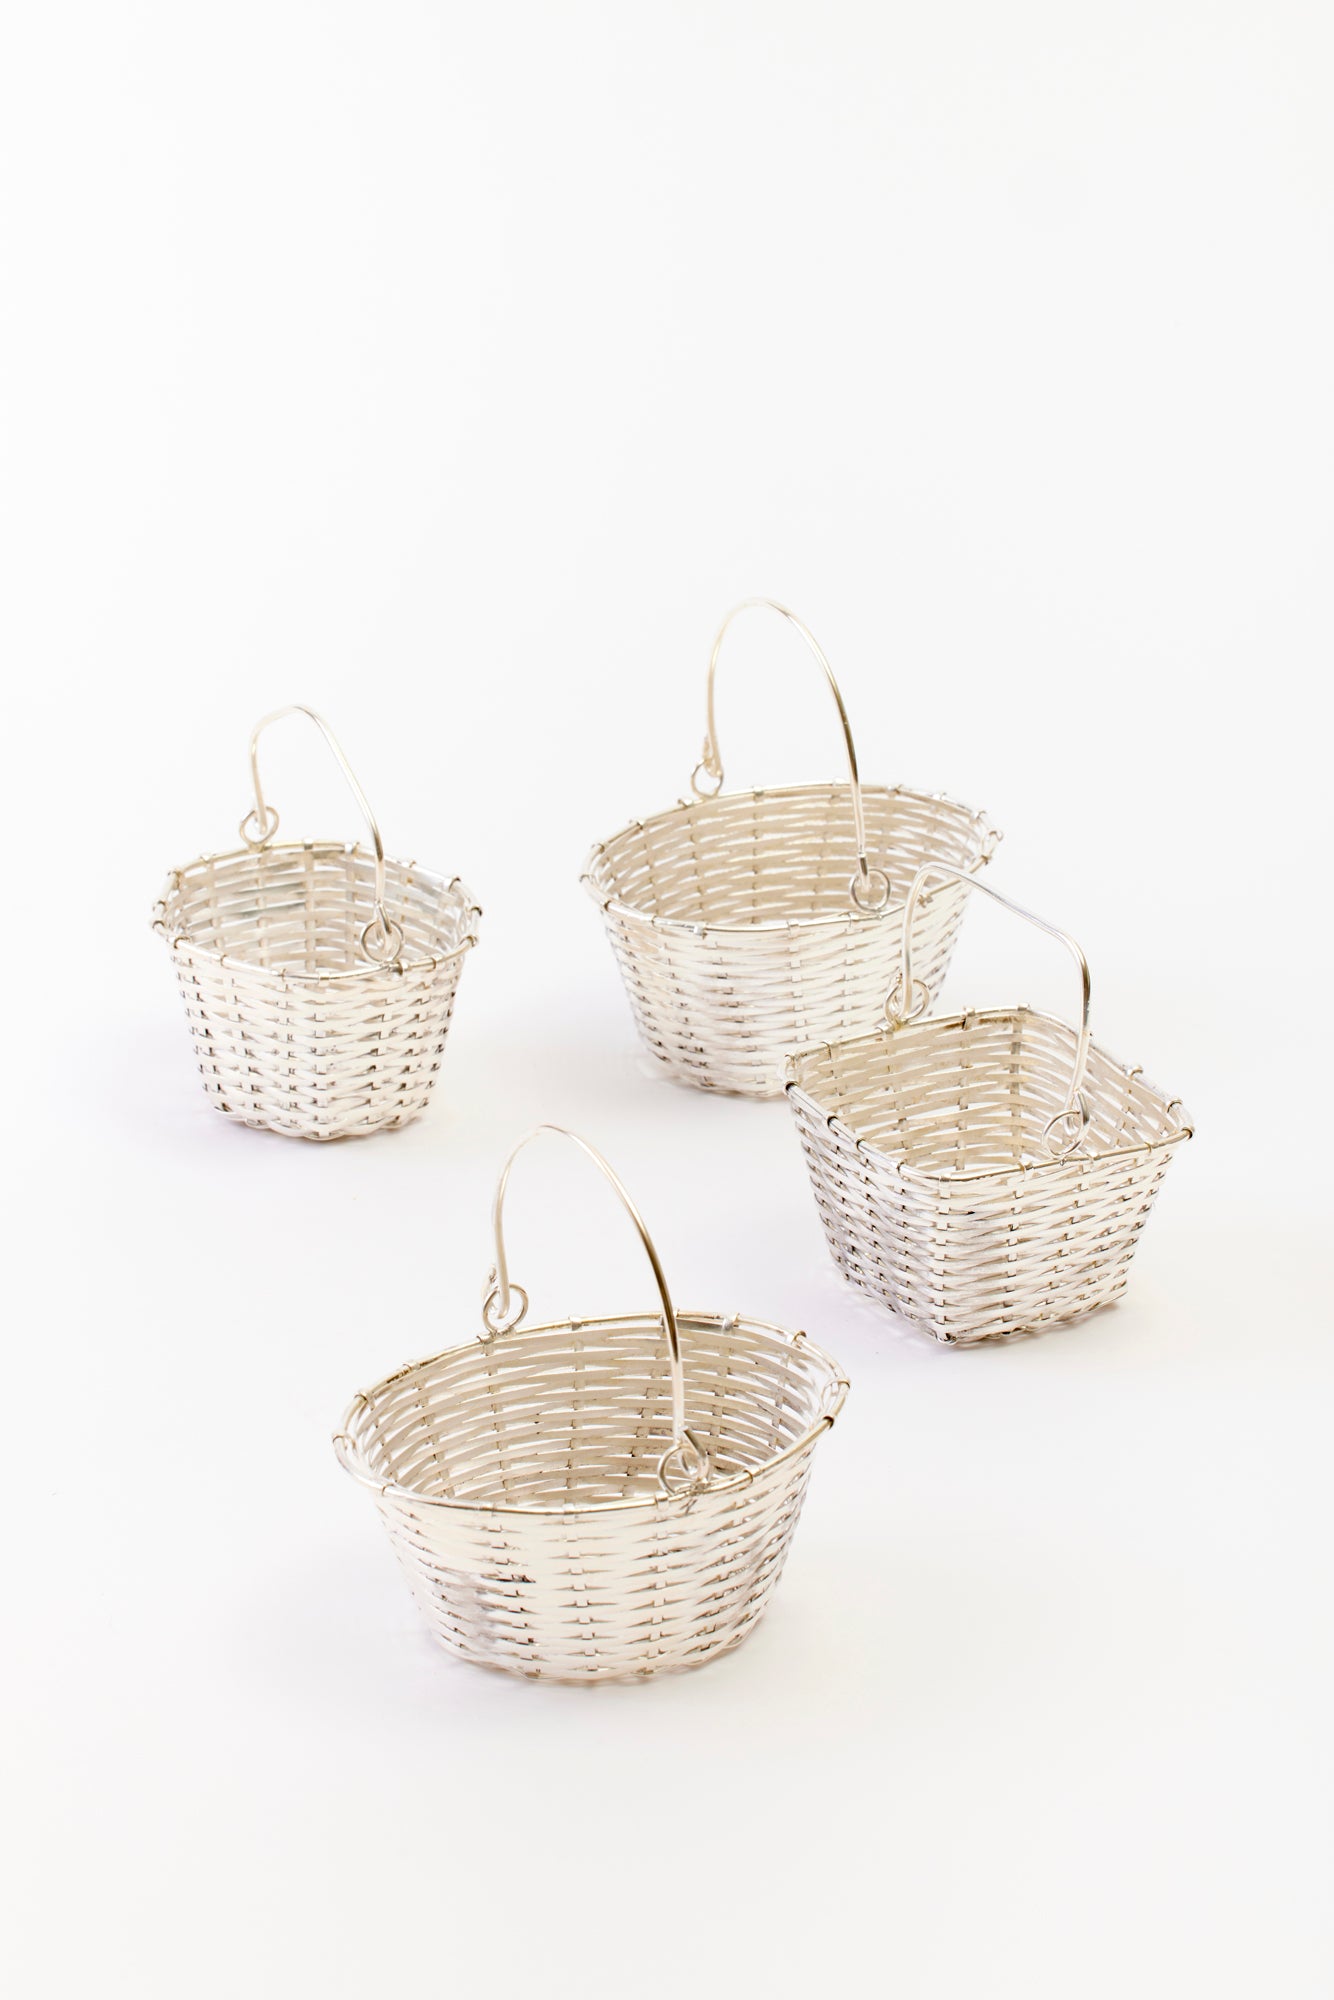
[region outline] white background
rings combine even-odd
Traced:
[[[1328,675],[1334,293],[1329,9],[1288,4],[304,5],[38,5],[10,12],[3,65],[7,978],[6,1781],[14,1991],[29,1995],[557,1994],[1304,1995],[1324,1994],[1330,1778],[1327,1476]],[[984,805],[1008,834],[989,879],[1077,933],[1094,964],[1095,1033],[1194,1113],[1121,1306],[1078,1327],[997,1350],[941,1351],[844,1289],[825,1255],[786,1106],[706,1098],[648,1076],[579,866],[592,840],[677,798],[699,751],[708,642],[731,601],[778,593],[814,625],[841,676],[866,772]],[[609,1153],[644,1205],[683,1303],[804,1324],[854,1379],[768,1620],[739,1653],[696,1675],[591,1691],[532,1685],[457,1666],[426,1641],[376,1520],[327,1444],[350,1393],[404,1360],[475,1332],[493,1176],[511,1140],[540,1116],[570,1121]],[[235,842],[250,724],[289,700],[327,712],[378,808],[391,851],[464,876],[485,906],[433,1109],[401,1135],[318,1149],[231,1127],[206,1107],[150,905],[169,866]],[[645,1305],[648,1279],[592,1174],[535,1150],[514,1187],[514,1265],[546,1316]],[[719,700],[729,782],[833,776],[835,720],[794,636],[754,618],[735,630]],[[979,900],[945,998],[1070,1008],[1069,965]],[[271,739],[271,791],[293,833],[353,835],[353,809],[317,740],[292,724]]]

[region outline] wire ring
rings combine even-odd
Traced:
[[[482,1312],[483,1322],[489,1335],[501,1335],[511,1330],[521,1322],[527,1312],[529,1301],[527,1292],[521,1285],[513,1284],[509,1287],[512,1302],[519,1301],[505,1321],[497,1322],[492,1316],[499,1289],[493,1270],[483,1299]]]
[[[890,1027],[900,1026],[917,1020],[925,1013],[930,1003],[930,993],[924,982],[914,977],[912,983],[912,1005],[908,1011],[901,1011],[899,1004],[902,996],[903,976],[900,970],[884,1002],[884,1016]]]
[[[279,813],[272,805],[265,804],[266,830],[257,838],[253,838],[247,829],[257,818],[257,809],[252,806],[240,823],[238,831],[241,838],[252,851],[259,851],[271,840],[279,825]]]
[[[721,791],[724,780],[722,769],[711,771],[706,759],[701,759],[694,768],[691,775],[691,788],[699,800],[707,800],[716,797]],[[715,776],[715,782],[711,790],[701,786],[700,773]]]
[[[707,1484],[710,1474],[709,1458],[691,1432],[686,1430],[666,1449],[658,1461],[656,1471],[658,1480],[665,1493],[672,1497],[682,1497],[698,1491]],[[679,1461],[681,1478],[679,1484],[674,1480],[672,1469],[675,1461]]]
[[[1043,1140],[1053,1157],[1059,1159],[1067,1157],[1078,1149],[1091,1122],[1091,1112],[1082,1094],[1074,1104],[1053,1115],[1043,1127]]]
[[[361,931],[359,941],[362,953],[375,964],[389,965],[398,957],[404,942],[404,931],[397,922],[387,919],[382,911],[378,909]]]
[[[883,911],[891,901],[892,891],[889,875],[882,869],[868,865],[863,873],[861,869],[851,878],[849,889],[850,899],[858,910],[868,914],[875,914]],[[882,886],[876,900],[868,900],[863,894],[863,886],[878,881]]]

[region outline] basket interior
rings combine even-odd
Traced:
[[[655,1315],[521,1329],[458,1347],[416,1365],[368,1392],[356,1405],[346,1432],[364,1472],[421,1494],[479,1503],[550,1508],[658,1498],[657,1463],[672,1438],[670,1381],[662,1323]],[[688,1426],[708,1453],[718,1476],[758,1469],[805,1436],[826,1410],[837,1378],[827,1356],[755,1323],[679,1314]]]
[[[800,1054],[792,1062],[792,1084],[827,1117],[836,1117],[860,1141],[918,1172],[943,1177],[1003,1171],[1052,1162],[1043,1135],[1045,1124],[1064,1107],[1076,1052],[1076,1034],[1067,1024],[1023,1008],[926,1020]],[[1180,1107],[1169,1103],[1141,1076],[1092,1047],[1082,1093],[1092,1116],[1078,1157],[1089,1158],[1171,1141],[1187,1130]]]
[[[734,794],[681,806],[623,830],[594,852],[586,877],[598,898],[668,921],[735,925],[849,915],[849,885],[857,860],[851,792],[845,783]],[[968,872],[978,864],[988,829],[983,817],[953,802],[901,790],[862,787],[869,859],[889,875],[893,900],[902,904],[918,866],[933,859]]]
[[[374,913],[374,858],[359,846],[293,843],[202,858],[177,873],[164,900],[164,922],[172,937],[185,935],[193,946],[276,972],[316,975],[366,970],[368,963],[359,946],[359,935]],[[462,943],[469,931],[472,907],[466,890],[411,865],[387,859],[385,904],[389,917],[404,929],[403,960],[412,961],[445,955]]]

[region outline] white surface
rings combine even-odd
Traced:
[[[1331,196],[1327,11],[1158,4],[1120,7],[34,7],[11,14],[3,76],[8,721],[8,1503],[7,1780],[16,1993],[178,1995],[854,1993],[1059,1996],[1321,1994],[1329,1855],[1327,1129]],[[1080,1327],[999,1351],[941,1352],[848,1293],[827,1263],[785,1106],[705,1099],[646,1076],[579,866],[591,840],[677,796],[699,751],[708,640],[731,601],[777,592],[812,622],[841,676],[868,777],[939,787],[990,809],[1007,834],[990,879],[1077,932],[1094,963],[1095,1034],[1187,1100],[1199,1132],[1171,1170],[1122,1307]],[[805,1324],[854,1378],[769,1619],[741,1652],[697,1676],[586,1693],[456,1667],[425,1642],[370,1506],[337,1470],[327,1437],[355,1387],[476,1327],[492,1178],[512,1138],[543,1115],[571,1122],[604,1148],[644,1205],[682,1300]],[[406,1133],[321,1151],[230,1127],[206,1108],[149,906],[169,865],[233,841],[256,716],[297,699],[329,714],[381,815],[390,849],[463,874],[487,908],[433,1111]],[[645,1304],[647,1278],[593,1177],[535,1153],[514,1185],[514,1272],[553,1311]],[[719,704],[730,780],[780,782],[835,769],[836,727],[796,641],[757,619],[736,633]],[[978,905],[947,998],[1070,1004],[1061,956]],[[272,742],[271,793],[294,831],[352,834],[351,805],[297,726]]]

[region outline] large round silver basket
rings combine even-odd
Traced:
[[[154,926],[172,952],[207,1099],[228,1118],[290,1136],[323,1141],[403,1125],[426,1108],[439,1066],[464,956],[475,942],[480,911],[464,885],[385,857],[378,824],[328,725],[309,708],[276,711],[256,726],[249,748],[255,803],[241,824],[242,849],[201,858],[171,873],[153,915]],[[270,723],[299,712],[320,728],[350,787],[370,829],[371,849],[330,842],[273,843],[279,816],[263,797],[258,768],[258,738]]]
[[[1075,942],[982,882],[970,884],[1066,945],[1080,969],[1084,1003],[1079,1031],[1026,1007],[921,1019],[930,1001],[925,982],[915,976],[914,916],[928,883],[950,873],[928,865],[912,884],[901,964],[885,1008],[889,1023],[873,1035],[797,1052],[789,1059],[787,1087],[830,1251],[852,1284],[944,1343],[964,1343],[1019,1334],[1088,1314],[1122,1292],[1140,1233],[1177,1145],[1192,1134],[1181,1106],[1090,1042],[1090,973]]]
[[[697,1086],[767,1097],[782,1092],[786,1053],[811,1042],[859,1033],[877,1020],[897,961],[907,889],[922,862],[937,859],[969,875],[987,861],[1000,837],[982,815],[941,796],[862,785],[847,713],[827,658],[805,625],[780,604],[757,598],[729,613],[715,640],[708,668],[706,739],[692,778],[694,800],[630,826],[593,848],[582,879],[601,909],[642,1040],[670,1074]],[[714,681],[722,641],[738,612],[759,606],[777,611],[800,632],[827,681],[840,717],[849,771],[848,782],[726,793],[715,720]],[[934,995],[946,972],[965,896],[961,889],[935,899],[922,914],[915,946],[921,975]]]
[[[432,1632],[444,1647],[465,1660],[522,1675],[578,1682],[640,1676],[702,1664],[737,1645],[759,1620],[782,1569],[804,1497],[815,1446],[842,1407],[848,1386],[832,1360],[796,1333],[737,1315],[677,1312],[644,1221],[608,1164],[590,1145],[558,1127],[541,1126],[577,1144],[603,1172],[629,1213],[652,1266],[661,1312],[522,1326],[528,1296],[508,1276],[501,1210],[517,1146],[500,1176],[494,1207],[496,1260],[488,1279],[480,1337],[399,1371],[353,1400],[334,1444],[343,1465],[370,1491]]]

